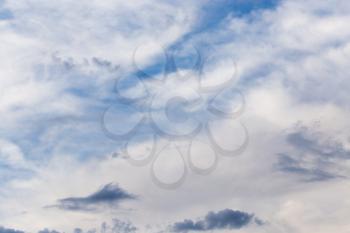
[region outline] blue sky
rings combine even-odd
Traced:
[[[120,233],[213,232],[272,233],[347,232],[349,228],[349,175],[350,171],[349,98],[350,14],[350,3],[346,0],[323,1],[311,0],[244,0],[186,1],[130,0],[55,1],[34,0],[0,1],[0,159],[0,233],[82,233],[89,232]]]

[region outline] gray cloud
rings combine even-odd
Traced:
[[[24,233],[24,231],[12,229],[10,228],[5,228],[1,226],[0,227],[0,233]]]
[[[103,233],[133,233],[137,232],[138,228],[131,223],[130,221],[126,221],[118,219],[113,219],[111,224],[108,224],[105,222],[102,223],[99,229],[96,228],[84,231],[83,229],[79,228],[75,228],[73,232],[74,233],[98,233],[96,232]]]
[[[298,127],[296,130],[286,135],[286,142],[291,146],[292,150],[278,154],[279,158],[276,167],[281,171],[298,175],[302,177],[302,180],[310,182],[317,181],[323,181],[337,178],[346,177],[347,172],[346,168],[342,167],[342,162],[346,160],[350,159],[350,152],[344,148],[343,144],[335,140],[330,139],[324,135],[309,128],[305,127]]]
[[[315,154],[321,156],[329,156],[341,158],[350,159],[350,151],[345,150],[342,144],[338,142],[329,140],[322,142],[321,142],[317,136],[318,135],[313,135],[313,137],[308,137],[304,129],[300,131],[291,133],[287,136],[287,140],[292,146],[296,147],[305,152],[307,152]]]
[[[92,194],[88,196],[84,197],[72,197],[60,199],[58,204],[54,206],[65,210],[80,211],[92,211],[97,210],[99,206],[116,206],[120,202],[124,200],[129,200],[136,199],[136,196],[133,195],[120,188],[117,184],[109,183],[99,190]]]
[[[214,213],[216,212],[210,212],[206,215],[204,219],[195,221],[187,219],[181,222],[177,222],[173,224],[170,228],[172,232],[178,232],[199,231],[203,231],[225,229],[238,229],[243,227],[249,224],[255,219],[255,221],[258,225],[262,224],[262,221],[254,217],[254,214],[249,214],[245,212],[229,209],[225,209]]]
[[[131,222],[117,219],[113,219],[113,222],[111,226],[110,226],[105,223],[103,223],[100,230],[106,233],[112,232],[111,233],[136,233],[138,228],[134,226]]]
[[[38,233],[61,233],[55,230],[50,230],[46,228],[44,229],[39,231]]]
[[[277,165],[278,169],[284,172],[291,173],[292,173],[303,176],[302,180],[310,182],[317,181],[323,181],[327,180],[342,177],[340,176],[332,173],[325,170],[325,168],[312,162],[303,162],[300,158],[295,156],[293,157],[289,155],[280,153],[282,154],[277,154],[280,156],[279,157]]]

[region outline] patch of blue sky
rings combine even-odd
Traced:
[[[250,88],[260,84],[262,82],[273,73],[276,73],[281,72],[281,75],[284,71],[278,65],[270,63],[264,63],[251,70],[250,71],[245,73],[241,78],[237,84],[237,86],[241,87],[242,88]]]
[[[4,2],[3,0],[1,1],[0,2],[0,20],[6,20],[13,19],[14,17],[13,13],[10,10],[3,8]]]
[[[22,168],[15,168],[11,166],[5,164],[0,161],[0,184],[3,184],[10,181],[14,179],[28,179],[33,176],[34,176],[34,172],[28,169]]]
[[[102,110],[95,114],[88,119],[76,118],[78,119],[71,119],[64,117],[61,119],[53,119],[49,120],[45,119],[40,119],[40,124],[33,122],[31,123],[40,126],[36,127],[23,134],[17,134],[7,137],[16,142],[25,153],[24,155],[26,159],[38,164],[44,164],[49,161],[53,156],[58,154],[75,156],[76,159],[85,160],[94,157],[100,157],[113,152],[118,145],[117,141],[106,140],[106,137],[101,129],[100,123]]]
[[[55,78],[59,79],[63,82],[69,79],[69,85],[62,85],[62,94],[70,95],[82,100],[82,106],[81,113],[74,114],[68,113],[60,113],[54,112],[38,113],[26,119],[26,121],[18,124],[16,129],[0,130],[0,134],[17,144],[25,153],[24,155],[26,159],[39,164],[44,164],[50,161],[51,157],[58,154],[74,155],[77,159],[84,160],[94,157],[102,157],[108,154],[112,154],[119,146],[119,142],[115,140],[108,140],[101,127],[103,114],[111,105],[119,110],[119,115],[115,114],[109,122],[118,130],[122,130],[126,123],[119,120],[122,119],[129,119],[138,112],[131,112],[128,107],[122,104],[116,108],[117,101],[116,94],[113,89],[114,83],[111,79],[105,83],[97,83],[97,78],[92,76],[100,74],[97,70],[94,74],[86,74],[81,72],[78,68],[74,69],[74,64],[70,70],[57,64],[55,67],[48,67],[49,69],[42,69],[38,66],[35,70],[36,77],[44,81],[50,81]],[[91,82],[90,80],[96,80]]]
[[[242,17],[247,16],[256,10],[271,9],[277,6],[278,0],[266,0],[262,1],[250,0],[244,0],[228,1],[221,0],[207,3],[201,10],[199,22],[193,28],[190,32],[165,49],[167,54],[165,62],[164,59],[154,59],[152,63],[141,69],[136,68],[136,71],[129,76],[136,76],[141,79],[147,79],[162,75],[166,75],[166,73],[172,73],[177,70],[186,69],[197,71],[201,68],[202,63],[212,48],[205,43],[198,41],[201,44],[192,44],[192,38],[211,31],[211,30],[216,31],[223,27],[226,19],[229,17]],[[137,84],[137,80],[126,77],[127,80],[121,88],[128,89]],[[264,75],[267,71],[264,69],[255,71],[261,75]],[[221,38],[221,42],[232,40],[232,36],[229,38]],[[176,112],[176,116],[184,114]],[[220,37],[216,42],[220,43]]]
[[[0,20],[6,20],[13,19],[14,17],[14,16],[11,11],[10,11],[6,9],[0,9]]]
[[[274,9],[281,0],[218,0],[216,1],[210,1],[201,8],[198,21],[189,32],[172,44],[166,49],[171,56],[168,57],[167,66],[165,71],[170,73],[175,71],[177,69],[191,69],[195,70],[200,68],[198,61],[198,54],[195,54],[193,48],[189,48],[188,44],[193,43],[193,37],[199,36],[202,33],[218,30],[228,17],[243,17],[248,15],[257,10]],[[137,72],[136,74],[144,78],[152,78],[164,72],[164,61],[159,60],[155,60],[152,64],[142,69],[142,72]],[[197,49],[201,59],[205,56],[203,51],[208,49],[208,44],[198,39],[193,46]],[[228,38],[220,38],[212,41],[219,43],[225,42]],[[181,51],[181,55],[178,54],[177,51]],[[229,40],[232,40],[232,36],[230,36]],[[184,50],[188,53],[183,53]]]
[[[272,9],[276,7],[281,0],[217,0],[215,1],[209,1],[209,3],[203,6],[202,11],[203,12],[198,25],[197,26],[195,31],[199,32],[200,31],[207,31],[208,29],[216,27],[220,23],[229,16],[239,17],[243,17],[257,10]]]
[[[136,76],[141,80],[154,78],[161,79],[172,73],[182,69],[198,70],[200,68],[201,56],[200,52],[195,49],[197,48],[186,46],[186,47],[181,44],[176,44],[169,46],[166,50],[166,61],[162,59],[157,60],[156,58],[153,63],[140,69],[136,68],[135,72],[131,73],[128,77]],[[130,80],[125,88],[130,88],[137,83]]]
[[[162,75],[164,73],[165,69],[164,62],[162,61],[156,61],[155,63],[145,67],[139,70],[135,70],[137,71],[131,75],[136,75],[138,78],[142,79],[146,79],[151,78],[158,75]]]

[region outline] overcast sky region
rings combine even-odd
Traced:
[[[0,233],[190,233],[194,232],[223,233],[231,232],[244,233],[350,233],[350,228],[350,4],[349,0],[137,0],[62,0],[58,1],[36,0],[0,0]]]

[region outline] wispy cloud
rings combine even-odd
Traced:
[[[345,148],[341,142],[329,138],[321,132],[317,132],[317,129],[310,128],[303,126],[299,126],[291,132],[287,133],[286,138],[286,142],[293,148],[288,151],[279,153],[278,163],[275,165],[279,170],[288,173],[298,175],[302,180],[310,182],[313,181],[326,181],[331,179],[348,177],[350,170],[346,168],[345,163],[350,160],[350,151]]]

